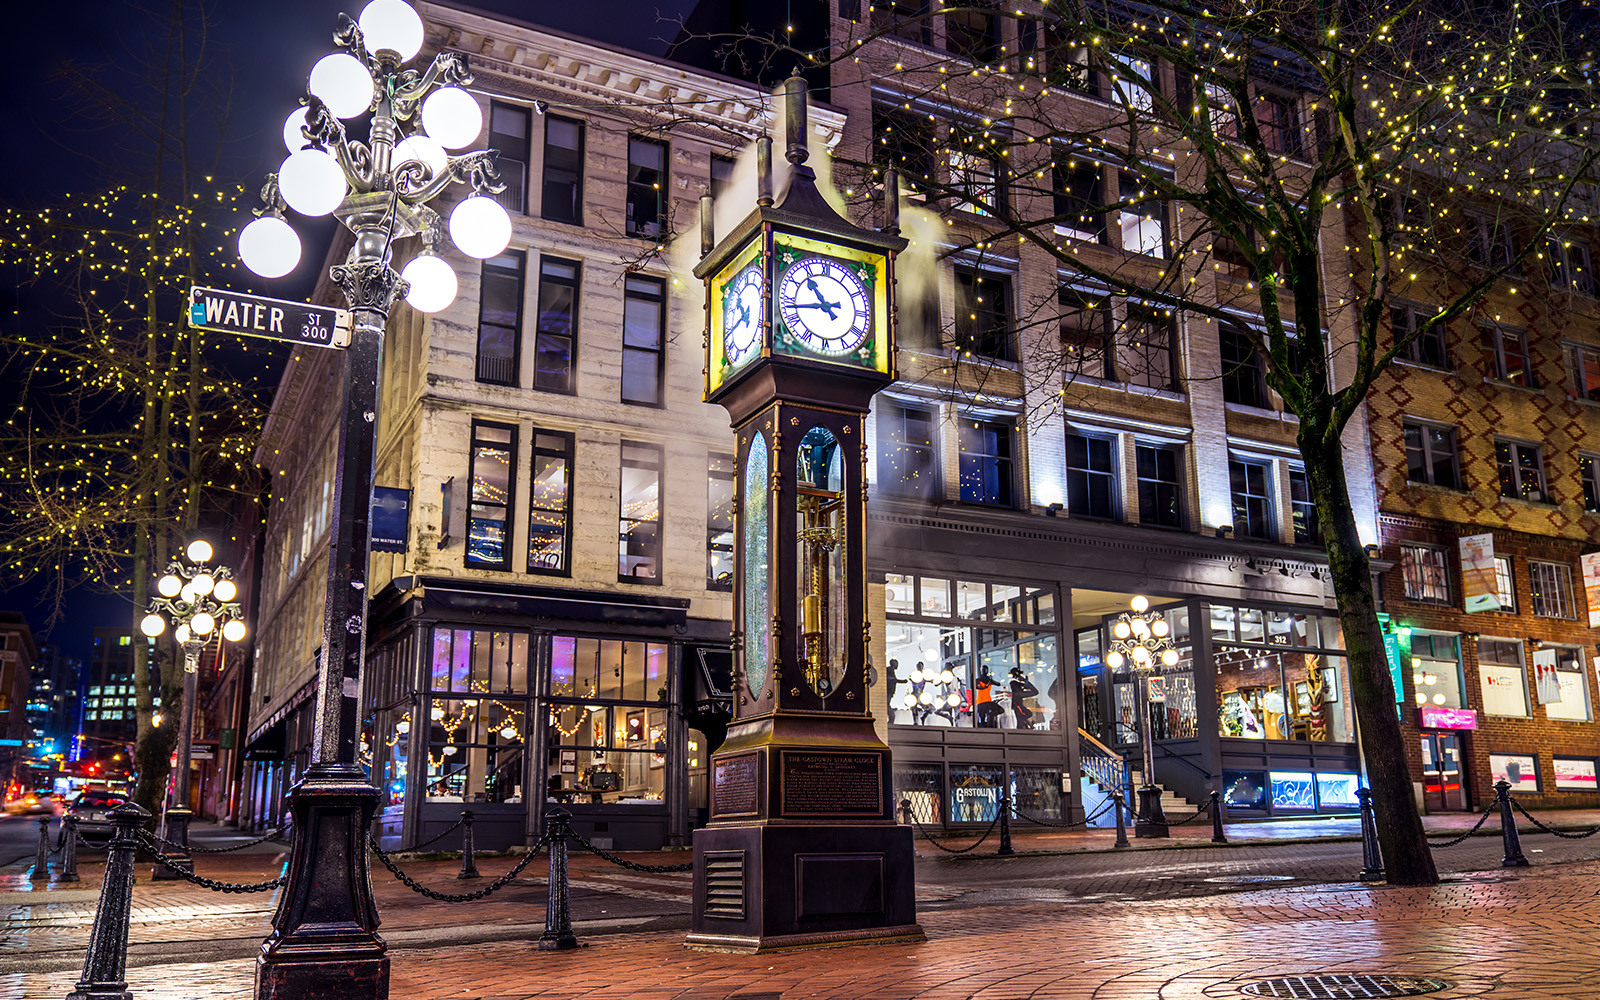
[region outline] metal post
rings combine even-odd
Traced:
[[[185,669],[181,707],[173,793],[164,812],[164,838],[177,848],[169,847],[165,849],[178,865],[189,872],[193,872],[193,860],[188,848],[188,827],[193,815],[189,808],[193,723],[196,699],[199,658],[205,642],[196,637],[183,644],[185,655]],[[174,880],[182,877],[179,873],[158,863],[154,866],[152,877],[156,880]]]
[[[914,821],[914,816],[910,799],[902,799],[899,804],[897,811],[898,822],[902,825],[912,825]]]
[[[549,851],[549,876],[548,881],[546,927],[538,942],[539,950],[564,950],[579,947],[572,929],[568,873],[568,854],[569,814],[566,810],[558,808],[547,813],[546,837]]]
[[[1009,788],[1002,788],[1000,799],[1000,814],[999,819],[1000,839],[997,856],[1009,856],[1015,853],[1011,842],[1010,807]]]
[[[1111,793],[1114,803],[1114,810],[1116,821],[1116,839],[1114,847],[1121,848],[1129,847],[1126,828],[1126,821],[1124,813],[1125,805],[1123,796],[1120,789]]]
[[[1166,838],[1170,834],[1161,801],[1161,789],[1156,785],[1155,778],[1153,736],[1149,697],[1149,674],[1135,669],[1136,700],[1139,707],[1143,757],[1142,787],[1138,790],[1139,813],[1136,817],[1135,836],[1139,838]]]
[[[1218,790],[1212,789],[1210,793],[1210,809],[1212,816],[1212,824],[1213,828],[1212,843],[1227,844],[1228,840],[1224,831],[1221,795]]]
[[[77,870],[76,854],[78,837],[77,828],[78,820],[76,816],[69,814],[62,817],[62,857],[56,878],[56,882],[75,882],[80,880]]]
[[[49,847],[49,816],[43,816],[38,819],[39,829],[35,862],[29,877],[32,882],[49,881],[50,877],[48,865]]]
[[[1360,881],[1384,881],[1386,877],[1377,833],[1371,789],[1362,787],[1357,790],[1361,821],[1363,864],[1359,877]]]
[[[460,813],[463,826],[463,846],[461,868],[457,879],[475,879],[481,877],[475,865],[475,846],[473,822],[474,818],[471,810],[464,810]]]
[[[1504,852],[1502,867],[1523,867],[1531,864],[1521,850],[1520,839],[1513,812],[1510,794],[1510,783],[1503,779],[1494,784],[1499,804]]]
[[[66,1000],[129,1000],[125,971],[134,870],[134,854],[137,846],[136,832],[149,817],[149,813],[131,800],[113,809],[108,816],[113,826],[113,837],[108,849],[105,871],[89,946],[80,978],[74,991],[67,995]]]

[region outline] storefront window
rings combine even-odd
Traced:
[[[527,633],[445,628],[434,628],[431,655],[431,686],[433,690],[466,693],[526,694],[528,690],[528,637]]]
[[[1410,640],[1412,676],[1417,704],[1456,708],[1466,708],[1463,692],[1458,637],[1453,635],[1437,635],[1413,633]]]
[[[1348,672],[1344,657],[1318,653],[1220,646],[1213,649],[1219,696],[1220,735],[1253,739],[1304,740],[1314,742],[1351,742],[1353,738],[1349,721]]]
[[[543,773],[538,776],[549,800],[567,803],[644,803],[662,800],[667,756],[667,645],[662,643],[555,635],[551,641],[550,698],[541,710],[547,714],[546,749]],[[704,773],[704,737],[691,733],[688,746],[692,769]]]
[[[949,797],[950,809],[948,821],[952,823],[989,823],[998,817],[1001,788],[1004,782],[1004,768],[999,765],[972,765],[952,764],[949,768],[950,793]]]
[[[1561,695],[1558,701],[1545,702],[1546,716],[1551,719],[1584,721],[1590,719],[1589,698],[1586,687],[1583,656],[1580,649],[1573,647],[1552,647],[1535,651],[1534,656],[1536,668],[1553,662],[1555,682]]]
[[[459,699],[433,699],[429,707],[427,780],[429,801],[476,803],[522,801],[524,761],[525,703],[483,698]]]
[[[1010,767],[1011,787],[1011,801],[1018,815],[1022,818],[1058,822],[1062,821],[1061,806],[1061,771],[1055,767],[1015,765]]]

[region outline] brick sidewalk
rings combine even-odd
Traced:
[[[391,996],[408,1000],[559,998],[563,1000],[833,1000],[1026,1000],[1191,1000],[1240,996],[1238,986],[1265,977],[1323,972],[1379,972],[1438,976],[1454,984],[1439,1000],[1484,996],[1502,1000],[1600,997],[1600,965],[1592,942],[1600,928],[1600,863],[1554,867],[1509,877],[1495,871],[1475,881],[1426,889],[1331,887],[1266,890],[1215,898],[1065,906],[1021,903],[923,914],[928,943],[752,957],[691,953],[681,947],[682,932],[602,936],[578,952],[540,953],[531,942],[493,943],[443,949],[393,950]],[[129,969],[130,989],[143,1000],[250,997],[254,963],[247,959]],[[0,1000],[60,996],[72,988],[73,973],[0,975]]]

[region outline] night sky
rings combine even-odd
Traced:
[[[146,112],[161,90],[151,82],[161,74],[174,4],[147,0],[92,0],[88,4],[28,3],[8,11],[13,42],[0,66],[0,128],[6,154],[0,157],[0,205],[35,210],[58,204],[62,198],[136,180],[148,160],[149,142],[106,110],[121,101]],[[190,103],[191,161],[198,171],[243,184],[252,193],[284,157],[281,122],[302,96],[311,65],[331,50],[331,33],[342,10],[356,17],[362,5],[331,0],[212,0],[204,9],[186,0],[187,53],[164,61],[171,67],[204,67]],[[603,4],[491,1],[470,6],[659,56],[696,0],[607,0]],[[67,619],[49,635],[72,653],[88,657],[92,627],[127,624],[132,613],[126,596],[79,593],[71,598]],[[275,283],[270,294],[292,298],[307,294],[319,254],[310,254],[292,278]],[[37,629],[45,616],[29,592],[0,593],[0,607],[24,610]],[[254,285],[241,266],[238,288]],[[103,97],[84,95],[100,87]]]

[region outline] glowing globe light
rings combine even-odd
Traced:
[[[191,629],[197,634],[203,636],[207,636],[215,629],[216,622],[212,615],[202,612],[193,616],[190,622]]]
[[[443,748],[442,753],[446,756],[453,756],[458,752],[458,748],[453,745],[448,745]]]
[[[216,582],[213,592],[214,596],[220,601],[225,602],[232,602],[237,595],[237,586],[230,580],[224,579]]]
[[[186,624],[182,624],[177,627],[174,632],[174,639],[181,644],[189,642],[192,636],[190,626]]]
[[[1169,634],[1170,628],[1167,622],[1163,619],[1157,619],[1151,626],[1152,633],[1158,638],[1165,637]]]
[[[197,539],[189,544],[186,549],[186,555],[189,560],[196,563],[203,563],[209,561],[214,553],[211,544],[203,539]]]
[[[1422,692],[1417,692],[1415,695],[1415,699],[1418,704],[1422,705],[1427,703],[1427,695]]]
[[[182,583],[178,577],[170,573],[160,578],[157,583],[158,592],[164,597],[170,598],[178,594],[182,587]]]
[[[1435,705],[1443,705],[1446,700],[1446,697],[1444,693],[1440,692],[1433,695],[1432,700]]]
[[[400,62],[410,61],[420,49],[423,41],[423,22],[414,9],[402,0],[373,0],[362,11],[358,18],[366,50],[373,55],[386,50],[396,53]]]
[[[1143,665],[1149,662],[1150,658],[1150,653],[1148,649],[1142,645],[1133,647],[1130,653],[1137,664]]]
[[[233,642],[237,642],[243,639],[246,633],[246,627],[243,621],[236,619],[232,619],[225,623],[222,629],[222,636],[228,641]]]
[[[912,683],[921,683],[924,679],[924,675],[920,669],[914,668],[910,673],[909,678]]]
[[[918,697],[920,702],[925,705],[931,705],[933,701],[933,696],[931,692],[925,691]]]
[[[447,149],[464,148],[475,141],[482,129],[483,120],[482,111],[476,100],[466,91],[458,87],[443,87],[430,94],[424,99],[421,110],[422,123],[426,133]]]
[[[950,694],[946,700],[946,705],[953,707],[959,704],[961,700],[960,696],[956,694]]]
[[[251,222],[241,231],[238,242],[239,255],[244,264],[254,273],[266,278],[281,277],[291,272],[298,265],[302,252],[300,238],[285,221],[274,216],[263,216]]]
[[[1132,631],[1128,622],[1124,621],[1117,621],[1113,628],[1113,633],[1116,638],[1121,639],[1125,639],[1129,637]]]
[[[354,118],[366,112],[371,105],[375,92],[374,82],[366,64],[347,52],[327,55],[316,63],[309,77],[309,91],[326,104],[330,112],[340,119]]]
[[[507,740],[514,739],[516,735],[516,729],[512,726],[508,724],[499,730],[501,736]]]
[[[318,217],[330,214],[346,196],[347,184],[343,171],[333,156],[321,150],[307,149],[291,154],[283,163],[278,174],[279,189],[286,203],[297,212],[310,217]]]
[[[206,573],[201,573],[194,577],[190,584],[191,587],[196,594],[203,596],[211,593],[215,586],[215,581],[213,577]]]
[[[1149,608],[1149,600],[1145,597],[1140,595],[1132,598],[1131,605],[1132,610],[1137,613],[1143,613]]]
[[[397,723],[395,728],[397,733],[401,735],[408,734],[411,727],[409,719],[402,719]]]
[[[449,221],[449,232],[453,241],[466,255],[479,259],[487,259],[501,253],[509,244],[511,233],[511,222],[504,208],[491,198],[477,194],[460,202],[452,212]]]
[[[309,145],[309,141],[305,136],[303,130],[307,124],[308,118],[308,107],[302,106],[297,108],[288,115],[283,126],[283,137],[287,152],[292,153],[300,151]]]
[[[197,600],[199,595],[194,590],[192,585],[185,585],[179,593],[179,600],[184,603],[188,604],[192,604]]]
[[[449,306],[456,299],[458,288],[458,279],[452,267],[440,257],[430,254],[421,254],[405,265],[401,277],[411,285],[406,295],[406,302],[419,312],[436,313]]]
[[[954,673],[946,668],[939,676],[940,683],[944,685],[948,685],[954,682]]]
[[[165,622],[161,615],[153,613],[144,617],[141,621],[141,630],[146,636],[153,637],[158,636],[165,630]]]
[[[431,177],[438,177],[444,172],[448,164],[448,155],[439,143],[427,135],[415,134],[399,142],[394,149],[392,162],[397,166],[408,161],[421,161],[429,167]]]
[[[1113,650],[1106,655],[1106,663],[1113,669],[1118,669],[1122,667],[1125,661],[1121,652]]]
[[[902,699],[901,704],[904,709],[912,709],[916,704],[915,696],[911,694],[907,694]]]
[[[444,717],[445,713],[443,707],[435,705],[430,708],[430,716],[433,721],[441,721]]]
[[[1169,667],[1175,665],[1179,662],[1180,656],[1179,652],[1175,649],[1169,648],[1161,654],[1162,663]]]

